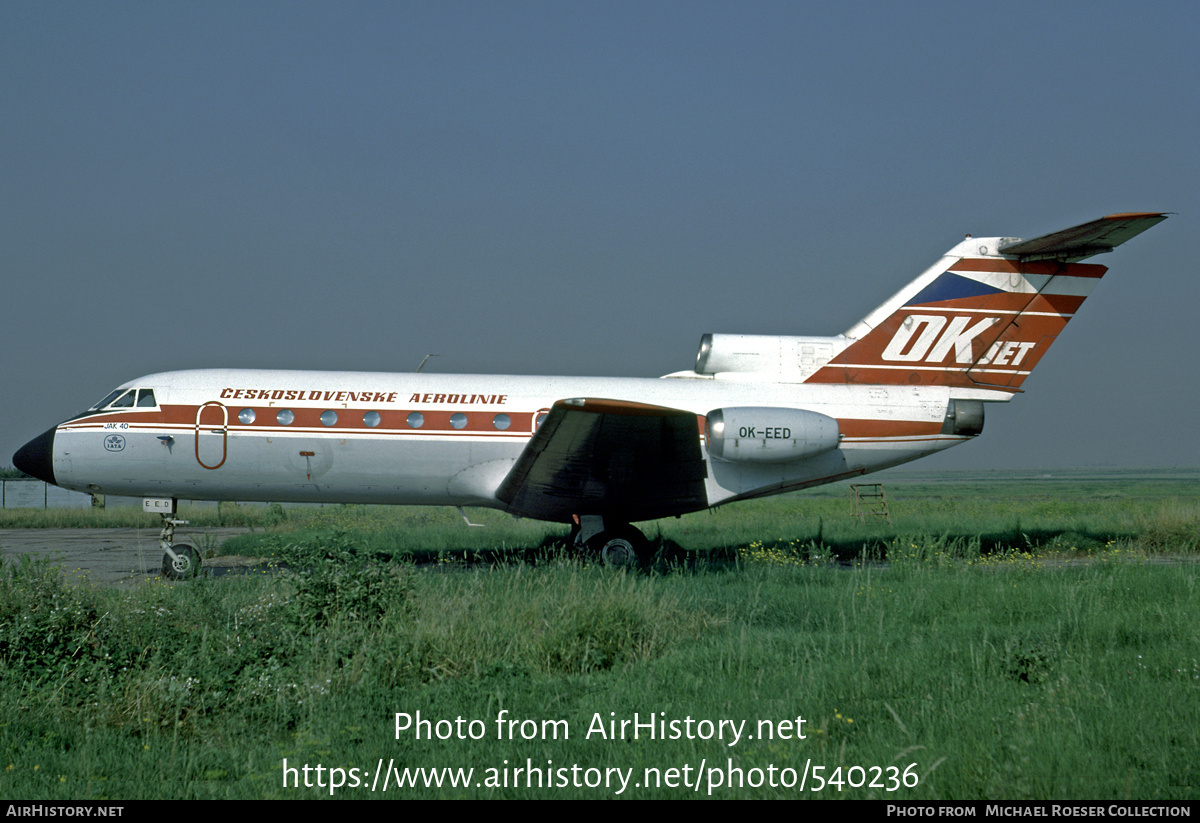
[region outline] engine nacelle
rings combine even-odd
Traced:
[[[771,407],[731,407],[711,411],[706,417],[707,446],[710,456],[723,460],[742,462],[788,462],[812,457],[836,448],[839,442],[838,423],[834,418],[808,410]]]
[[[825,365],[851,342],[846,337],[831,337],[713,334],[702,335],[694,372],[703,375],[731,374],[748,375],[760,375],[776,380],[802,382]]]
[[[943,426],[943,433],[967,436],[976,436],[982,432],[984,423],[984,403],[977,400],[951,399],[948,405],[947,413]]]

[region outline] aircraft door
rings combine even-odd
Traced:
[[[228,418],[228,407],[216,401],[210,401],[201,405],[197,411],[195,434],[195,453],[198,463],[205,469],[215,470],[223,465],[227,456]]]

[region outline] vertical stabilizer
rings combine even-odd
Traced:
[[[871,384],[942,385],[964,390],[958,395],[1002,400],[1018,389],[1106,271],[1104,266],[1077,261],[1107,251],[1167,217],[1160,213],[1117,214],[1026,242],[1012,238],[968,238],[949,251],[942,259],[845,333],[853,342],[806,382]]]

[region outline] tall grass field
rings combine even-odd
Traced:
[[[1195,471],[896,478],[885,480],[892,521],[855,522],[845,486],[737,505],[647,525],[657,556],[640,571],[612,570],[560,546],[565,529],[471,510],[472,529],[452,510],[340,506],[259,510],[252,532],[224,544],[223,552],[271,558],[251,575],[151,583],[130,591],[70,583],[50,561],[7,562],[0,575],[0,798],[37,800],[175,798],[445,798],[1194,799],[1200,796],[1200,479]]]

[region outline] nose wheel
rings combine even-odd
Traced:
[[[192,546],[186,543],[174,544],[173,537],[176,525],[187,524],[187,521],[176,519],[171,514],[161,513],[163,526],[160,535],[160,546],[163,550],[162,571],[167,578],[176,580],[193,578],[198,574],[201,564],[199,552]]]
[[[201,559],[198,551],[191,545],[183,543],[173,545],[172,549],[164,553],[162,563],[163,575],[171,579],[188,579],[197,575],[201,565]]]

